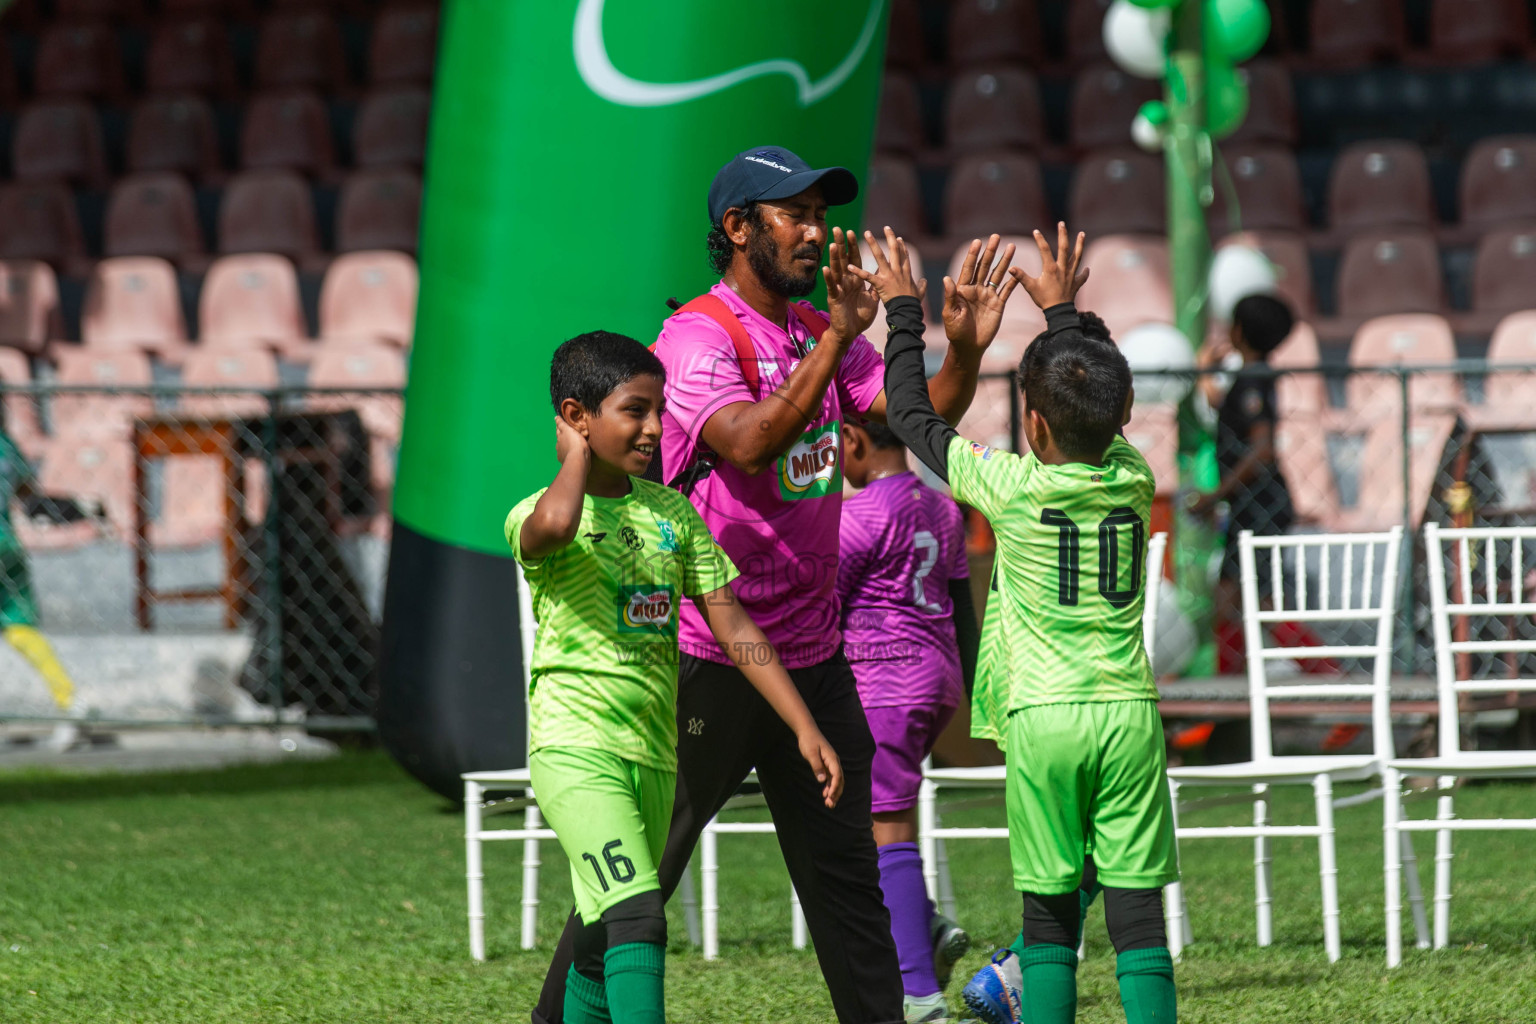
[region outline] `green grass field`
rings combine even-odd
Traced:
[[[461,815],[375,752],[330,761],[180,775],[88,777],[34,774],[0,776],[0,1022],[525,1022],[570,896],[564,860],[551,843],[544,854],[540,950],[517,950],[519,844],[487,845],[488,963],[472,964],[467,951]],[[1390,974],[1383,969],[1379,803],[1339,812],[1344,960],[1329,966],[1323,954],[1314,844],[1300,840],[1276,843],[1276,944],[1263,951],[1252,945],[1251,845],[1245,841],[1186,843],[1183,860],[1197,941],[1178,968],[1183,1021],[1240,1024],[1391,1022],[1536,1022],[1536,859],[1529,833],[1467,834],[1459,841],[1451,949],[1435,953],[1410,950],[1404,968]],[[812,954],[791,951],[787,876],[767,836],[722,836],[722,959],[710,964],[686,946],[681,916],[673,906],[668,1018],[678,1021],[820,1022],[833,1019]],[[951,989],[1017,929],[1019,898],[1008,888],[1004,844],[972,841],[950,844],[960,916],[978,941]],[[1081,1021],[1123,1021],[1100,912],[1089,921],[1088,959],[1080,971]],[[1458,798],[1466,813],[1536,814],[1536,786],[1469,789]],[[980,824],[1000,820],[1001,807],[951,807],[945,823]],[[1310,792],[1277,799],[1277,820],[1308,821]],[[1246,808],[1214,809],[1188,823],[1242,820]]]

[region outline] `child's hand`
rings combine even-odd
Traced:
[[[590,456],[590,450],[587,439],[573,427],[561,416],[557,415],[555,419],[556,429],[556,455],[559,462],[564,465],[568,457],[574,454],[580,459],[585,460]]]
[[[1068,253],[1068,235],[1064,222],[1059,222],[1057,250],[1053,255],[1049,244],[1039,229],[1033,232],[1042,260],[1042,270],[1040,276],[1032,278],[1020,268],[1012,268],[1010,272],[1023,286],[1039,308],[1044,310],[1064,302],[1072,301],[1089,274],[1087,267],[1079,270],[1084,244],[1085,234],[1078,232],[1073,250]]]
[[[836,753],[820,731],[812,727],[800,733],[797,738],[800,752],[810,766],[818,782],[822,782],[824,802],[828,809],[835,807],[842,793],[844,785],[843,771]]]
[[[827,296],[830,330],[845,344],[850,343],[870,327],[878,310],[878,297],[865,285],[857,243],[853,232],[833,227],[833,240],[827,249],[828,264],[822,268],[827,287]]]
[[[957,279],[944,278],[944,305],[942,315],[948,340],[953,344],[985,349],[996,336],[1007,301],[1018,283],[1018,278],[1007,274],[1016,249],[1011,243],[1004,248],[1001,258],[996,258],[1001,236],[992,234],[984,247],[979,239],[972,240]]]
[[[850,266],[849,271],[874,290],[882,302],[888,302],[897,297],[905,296],[918,298],[920,302],[926,296],[926,279],[915,282],[912,277],[910,258],[905,242],[887,225],[884,229],[886,244],[884,249],[871,231],[865,230],[864,237],[876,264],[876,270],[873,274],[859,266]]]

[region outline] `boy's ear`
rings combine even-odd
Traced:
[[[1025,425],[1026,441],[1037,455],[1051,444],[1049,425],[1040,414],[1033,410],[1027,410],[1026,415]]]
[[[560,415],[569,425],[584,437],[589,436],[589,419],[587,411],[575,398],[567,398],[561,401],[560,410]]]
[[[861,428],[856,423],[848,423],[844,433],[845,458],[862,458],[866,436]]]
[[[1131,419],[1135,396],[1133,384],[1128,390],[1122,415],[1121,427],[1127,425]]]

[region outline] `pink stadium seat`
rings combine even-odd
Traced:
[[[1349,351],[1349,365],[1353,367],[1381,367],[1443,365],[1456,361],[1455,338],[1445,318],[1427,313],[1377,317],[1367,321],[1356,334]],[[1395,416],[1400,406],[1401,391],[1397,376],[1358,374],[1350,377],[1346,385],[1347,407],[1352,414],[1368,422],[1385,412]],[[1426,372],[1413,375],[1410,380],[1409,403],[1413,411],[1455,409],[1461,405],[1462,398],[1460,386],[1454,374],[1447,372]]]
[[[419,168],[424,164],[431,97],[426,90],[411,86],[403,86],[373,93],[366,98],[360,109],[354,126],[353,147],[355,162],[360,167],[401,166]]]
[[[303,179],[288,170],[248,171],[234,178],[225,190],[219,213],[219,251],[223,253],[268,252],[281,254],[297,260],[318,252],[320,245],[310,189]]]
[[[336,231],[336,248],[340,252],[382,249],[391,249],[414,253],[419,229],[421,194],[421,181],[414,171],[403,169],[375,169],[357,172],[348,178],[342,189],[338,207]]]
[[[372,82],[376,85],[395,83],[429,84],[432,79],[437,47],[437,9],[429,4],[414,4],[391,7],[382,12],[375,21],[369,47],[369,65]]]
[[[1480,227],[1503,227],[1516,220],[1536,220],[1536,135],[1506,135],[1483,139],[1474,146],[1463,163],[1460,186],[1460,209],[1462,223]]]
[[[1070,60],[1079,64],[1091,61],[1103,61],[1107,56],[1103,41],[1102,25],[1111,0],[1069,0],[1067,7],[1066,32],[1066,47]]]
[[[978,381],[973,401],[957,426],[958,433],[967,440],[1007,451],[1027,450],[1027,441],[1020,436],[1017,449],[1013,438],[1010,411],[1010,381],[1004,378],[991,377]]]
[[[170,263],[157,257],[116,257],[102,260],[95,266],[87,285],[81,328],[82,339],[88,349],[101,352],[123,349],[177,355],[187,339],[176,271]]]
[[[1020,297],[1017,289],[1006,306],[996,339],[983,356],[982,372],[1007,372],[1017,368],[1027,345],[1045,326],[1043,315],[1031,301],[1016,302],[1012,299]],[[1032,237],[1025,235],[1005,235],[999,240],[999,255],[1011,243],[1016,247],[1012,264],[1035,276],[1040,272],[1040,256]],[[945,273],[954,280],[958,280],[970,243],[966,240],[954,250]],[[942,288],[942,279],[935,275],[928,285],[937,295]]]
[[[3,397],[5,431],[28,458],[35,457],[41,446],[43,437],[35,402],[31,396],[7,392]],[[0,383],[23,386],[33,382],[27,355],[15,348],[0,347]]]
[[[1397,0],[1311,0],[1311,44],[1309,55],[1320,64],[1336,67],[1347,67],[1394,60],[1402,55],[1407,45],[1406,26],[1402,4]]]
[[[1339,153],[1331,168],[1328,194],[1329,226],[1338,231],[1353,231],[1361,228],[1397,225],[1432,226],[1435,220],[1428,165],[1422,150],[1416,143],[1397,140],[1377,140],[1350,145]]]
[[[197,350],[188,354],[182,370],[182,384],[189,388],[275,388],[281,383],[276,358],[269,352],[256,349],[219,351]],[[178,410],[187,415],[211,418],[253,418],[265,416],[270,412],[270,404],[265,396],[254,394],[227,393],[223,394],[188,394],[181,397]]]
[[[195,18],[190,20],[162,19],[156,28],[146,61],[146,82],[149,93],[198,93],[222,96],[233,95],[238,89],[236,67],[227,31],[222,22],[213,18]]]
[[[385,343],[408,347],[413,340],[418,283],[416,262],[404,254],[385,251],[349,253],[338,257],[327,270],[320,295],[320,337],[323,342]]]
[[[182,174],[205,181],[217,176],[222,169],[213,111],[207,101],[196,95],[149,97],[135,107],[130,120],[127,148],[127,167],[130,173],[165,172]]]
[[[926,138],[918,89],[912,77],[904,72],[888,70],[884,75],[875,132],[875,146],[878,151],[911,155],[925,148]]]
[[[884,225],[889,225],[905,238],[912,239],[926,235],[928,228],[924,214],[916,169],[910,160],[897,156],[877,153],[871,160],[864,190],[864,226],[878,233]]]
[[[1524,227],[1494,231],[1484,236],[1478,248],[1473,279],[1473,308],[1481,312],[1507,313],[1536,308],[1536,224]]]
[[[266,253],[223,256],[213,263],[204,280],[199,312],[199,339],[202,346],[212,349],[266,349],[283,350],[304,344],[307,333],[300,297],[298,277],[292,263],[284,256]]]
[[[52,433],[59,438],[112,437],[127,439],[133,419],[153,415],[153,399],[144,394],[126,394],[75,392],[58,394],[52,401]],[[61,350],[58,355],[57,384],[76,387],[141,388],[153,384],[149,358],[140,351],[103,352],[87,348],[80,350]]]
[[[85,259],[85,245],[73,196],[67,188],[57,183],[0,183],[0,223],[6,226],[0,233],[0,258],[9,259],[21,258],[42,260],[70,273]]]
[[[1068,221],[1074,229],[1087,232],[1090,237],[1109,234],[1162,234],[1166,231],[1164,172],[1162,159],[1134,150],[1126,149],[1093,153],[1079,163],[1072,181]]]
[[[1330,528],[1338,522],[1340,502],[1332,469],[1328,460],[1327,435],[1324,424],[1315,411],[1288,414],[1282,411],[1277,427],[1275,439],[1277,458],[1291,494],[1294,509],[1299,523]]]
[[[1237,73],[1248,82],[1250,100],[1248,113],[1240,126],[1226,139],[1229,144],[1270,143],[1293,147],[1299,134],[1293,87],[1290,75],[1283,63],[1275,59],[1259,58],[1239,68]]]
[[[1279,377],[1276,384],[1280,416],[1317,416],[1328,408],[1326,384],[1321,373],[1290,373]],[[1310,325],[1298,320],[1292,332],[1270,356],[1269,363],[1275,369],[1309,369],[1319,367],[1321,359],[1316,333]]]
[[[283,9],[272,12],[262,22],[257,43],[255,63],[257,85],[263,88],[313,88],[326,93],[338,91],[345,83],[347,65],[335,16],[329,12],[311,9]]]
[[[1138,325],[1150,322],[1173,323],[1174,315],[1166,239],[1153,236],[1090,236],[1090,242],[1084,254],[1084,263],[1091,268],[1091,274],[1076,298],[1079,308],[1093,311],[1105,321],[1114,337],[1119,338]]]
[[[246,106],[240,146],[241,166],[246,169],[287,169],[311,176],[323,176],[334,170],[335,156],[328,113],[319,96],[308,90],[285,90],[255,95]]]
[[[1438,251],[1434,238],[1425,232],[1372,233],[1351,239],[1346,245],[1338,276],[1338,309],[1343,317],[1371,317],[1397,313],[1439,313],[1446,305]]]
[[[41,101],[28,105],[17,120],[12,143],[12,164],[16,179],[30,181],[64,181],[90,188],[102,188],[108,176],[101,126],[95,109],[88,103],[79,100],[55,99]]]
[[[0,260],[0,346],[8,346],[34,354],[41,353],[48,342],[62,336],[58,285],[55,273],[46,263],[34,260]]]
[[[117,35],[109,26],[101,23],[54,23],[39,38],[34,75],[34,91],[41,96],[67,96],[114,101],[121,97],[126,90]]]
[[[1368,430],[1360,463],[1359,498],[1355,508],[1342,513],[1340,526],[1349,530],[1377,530],[1404,523],[1403,452],[1403,430],[1397,417],[1376,421]],[[1417,412],[1410,416],[1408,436],[1409,458],[1408,529],[1417,531],[1436,483],[1439,469],[1457,421],[1456,414],[1445,412]]]
[[[204,252],[205,248],[191,187],[180,175],[169,173],[138,174],[119,180],[112,191],[107,210],[104,238],[104,253],[108,256],[158,256],[173,260],[194,257]]]
[[[1303,231],[1307,225],[1299,166],[1290,149],[1277,145],[1225,146],[1222,152],[1238,202],[1236,212],[1228,206],[1226,190],[1217,175],[1214,203],[1207,220],[1218,231],[1232,230],[1232,212],[1240,214],[1239,227],[1254,230]]]
[[[955,238],[985,237],[991,233],[1026,234],[1050,220],[1039,163],[1034,156],[1008,153],[968,156],[956,163],[948,178],[944,203],[944,234]]]
[[[109,535],[120,543],[128,543],[134,535],[137,514],[133,483],[134,458],[132,445],[126,438],[95,432],[84,434],[57,434],[45,443],[37,473],[39,488],[46,494],[67,496],[81,502],[100,503],[106,513]],[[19,531],[26,546],[35,549],[53,549],[79,546],[99,538],[100,531],[97,523],[89,521],[32,528],[29,522]],[[111,403],[113,398],[81,399],[86,402]]]
[[[1217,248],[1233,244],[1239,244],[1257,247],[1275,267],[1277,272],[1277,291],[1299,316],[1310,316],[1316,309],[1307,244],[1303,237],[1297,233],[1277,231],[1236,233],[1221,240]]]
[[[1177,490],[1179,482],[1177,460],[1179,436],[1177,405],[1136,402],[1133,406],[1131,419],[1124,429],[1124,436],[1146,459],[1154,474],[1156,496],[1170,496]]]
[[[1074,82],[1068,121],[1068,132],[1073,145],[1084,150],[1128,146],[1131,142],[1131,124],[1143,103],[1161,97],[1161,87],[1155,82],[1130,76],[1110,63],[1091,65],[1078,74]]]
[[[1018,67],[990,66],[966,71],[952,81],[946,103],[945,140],[948,150],[956,153],[1016,149],[1038,149],[1046,141],[1046,125],[1038,86],[1033,76]]]
[[[1482,408],[1467,412],[1478,412],[1477,422],[1485,426],[1519,426],[1528,428],[1536,423],[1536,409],[1531,398],[1536,392],[1536,371],[1497,370],[1497,365],[1536,366],[1536,310],[1526,310],[1505,316],[1494,331],[1487,354],[1490,371],[1483,381],[1484,402]]]
[[[1519,0],[1433,0],[1430,10],[1430,52],[1436,59],[1449,63],[1476,63],[1523,56],[1530,39],[1530,20],[1525,4]]]
[[[892,0],[885,60],[886,68],[916,69],[927,63],[928,55],[919,7],[917,0]]]
[[[403,351],[392,346],[320,347],[311,364],[308,381],[313,388],[342,388],[379,389],[404,387],[406,380],[406,363]],[[321,411],[356,409],[370,436],[372,481],[376,492],[385,493],[393,482],[396,447],[399,443],[403,404],[397,396],[363,393],[358,395],[341,394],[317,395],[310,402],[311,407]]]
[[[949,61],[956,66],[996,61],[1036,65],[1043,59],[1043,45],[1035,0],[955,0],[949,6]]]

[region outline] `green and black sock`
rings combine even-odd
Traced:
[[[607,949],[604,961],[608,1006],[614,1024],[665,1024],[664,981],[665,949],[661,944],[645,942],[632,942]]]
[[[568,971],[566,982],[566,993],[564,1007],[564,1024],[611,1024],[608,1000],[603,982],[595,981],[580,974],[573,965]]]
[[[1024,1024],[1072,1024],[1075,1018],[1077,998],[1076,979],[1078,957],[1075,949],[1048,943],[1027,946],[1020,957],[1022,978],[1021,1000]]]
[[[1169,950],[1165,946],[1124,951],[1118,957],[1116,970],[1122,1001],[1128,1024],[1175,1024],[1177,1018],[1173,963]]]

